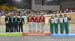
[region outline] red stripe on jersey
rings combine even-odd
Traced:
[[[40,17],[37,17],[36,20],[37,23],[40,23]]]
[[[33,17],[31,16],[28,17],[28,22],[33,22]]]
[[[37,18],[38,17],[33,16],[33,22],[36,22]]]
[[[40,20],[41,22],[45,22],[45,17],[44,16],[40,16]]]

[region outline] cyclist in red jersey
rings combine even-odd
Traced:
[[[45,21],[45,18],[42,14],[40,17],[40,32],[42,32],[43,33]]]
[[[33,32],[33,20],[32,15],[30,15],[28,16],[29,28],[29,32]]]
[[[38,15],[37,17],[36,24],[37,22],[36,28],[36,32],[40,32],[40,17]]]

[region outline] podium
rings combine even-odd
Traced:
[[[51,33],[49,32],[44,33],[46,32],[43,33],[34,33],[26,32],[21,33],[24,35],[22,36],[50,36]]]

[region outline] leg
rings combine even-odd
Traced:
[[[65,31],[67,35],[69,32],[69,26],[68,22],[66,23],[65,24]]]
[[[6,24],[6,32],[9,32],[9,26],[10,25]]]
[[[42,23],[39,23],[39,31],[42,32],[43,28],[42,27]]]
[[[35,21],[35,32],[37,32],[37,23]]]
[[[60,23],[60,30],[61,34],[63,34],[64,28],[63,27],[63,23]]]
[[[23,32],[23,25],[21,25],[21,32]]]
[[[30,25],[30,21],[29,24],[29,32],[31,32]]]
[[[55,23],[55,33],[58,33],[58,23]]]
[[[33,30],[33,24],[34,23],[30,22],[30,31],[32,34]]]
[[[14,31],[15,26],[12,26],[11,28],[11,32],[15,32]]]
[[[37,23],[37,32],[40,32],[40,25],[41,24]]]
[[[33,34],[34,31],[34,23],[32,21],[31,26],[31,30]]]
[[[34,26],[34,30],[36,33],[36,27],[37,23],[35,21]]]
[[[14,26],[13,22],[11,25],[10,32],[13,32]]]
[[[53,26],[53,23],[50,23],[50,32],[53,33],[54,33],[53,28],[54,30]]]
[[[20,32],[21,25],[19,23],[19,30],[18,31]]]
[[[35,22],[33,22],[33,33],[35,33]]]
[[[44,22],[40,23],[41,29],[42,34],[44,31],[44,23],[42,23]]]
[[[18,33],[18,25],[16,25],[16,30]]]
[[[16,32],[16,24],[15,24],[12,29],[13,29],[13,32]]]
[[[9,32],[11,32],[11,25],[9,25]]]
[[[11,27],[10,30],[10,32],[13,32],[13,28],[15,27]]]
[[[38,30],[38,23],[36,23],[36,28],[35,29],[37,33]]]

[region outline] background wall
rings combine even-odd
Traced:
[[[32,0],[32,9],[35,10],[60,10],[60,6],[58,5],[41,5],[41,2],[38,6],[38,4],[35,4],[35,0]]]
[[[75,14],[73,13],[67,13],[67,16],[70,18],[72,19],[68,22],[71,24],[74,24],[75,22]],[[49,15],[44,15],[45,17],[45,23],[48,24],[49,24],[49,21],[51,14]],[[5,16],[1,16],[0,19],[0,24],[3,24],[1,25],[5,24],[5,23],[4,19],[5,21]],[[26,16],[24,16],[25,18],[24,17],[25,21],[25,25],[29,25],[28,24]],[[19,17],[19,16],[18,15],[18,17]]]

